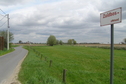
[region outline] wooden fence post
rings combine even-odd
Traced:
[[[38,53],[38,57],[40,55],[39,51]]]
[[[42,61],[42,55],[41,53],[41,58],[40,58]]]
[[[52,60],[50,60],[49,68],[50,67],[52,66]]]
[[[47,57],[45,57],[45,62],[47,59]]]
[[[63,82],[66,83],[66,71],[68,70],[64,69],[63,72]]]

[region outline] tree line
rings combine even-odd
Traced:
[[[47,45],[51,46],[56,45],[63,45],[65,43],[61,40],[57,40],[55,36],[54,35],[50,35],[47,40]],[[69,39],[67,43],[67,44],[71,45],[75,45],[77,42],[73,39]]]
[[[57,40],[55,36],[54,35],[50,35],[47,40],[47,45],[51,46],[55,45],[59,45],[60,43],[60,45],[64,44],[62,41],[63,40]],[[73,39],[68,39],[67,43],[65,44],[73,45],[77,44],[77,42]],[[125,39],[124,37],[123,42],[120,43],[122,44],[126,44],[126,37]]]

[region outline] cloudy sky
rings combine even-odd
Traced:
[[[122,42],[125,37],[126,39],[126,0],[0,0],[0,9],[3,11],[0,11],[0,30],[6,30],[7,28],[6,17],[4,17],[4,13],[9,14],[10,18],[10,32],[14,33],[14,38],[13,42],[19,42],[20,39],[24,42],[28,41],[35,42],[40,42],[45,43],[50,35],[54,35],[58,40],[62,40],[63,42],[67,42],[68,39],[75,39],[78,43],[81,42],[95,42],[106,43],[110,42],[110,25],[106,26],[100,26],[100,13],[113,9],[120,7],[122,7],[122,23],[115,24],[114,27],[114,39],[115,43],[117,43]]]

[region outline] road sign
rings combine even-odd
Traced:
[[[100,25],[103,26],[107,25],[111,25],[111,49],[110,62],[110,84],[113,84],[114,74],[114,24],[117,23],[121,23],[122,19],[122,8],[120,8],[122,7],[118,8],[105,12],[100,14]]]
[[[113,24],[117,23],[121,23],[122,19],[122,7],[121,7],[114,9],[100,14],[100,26],[110,25]]]

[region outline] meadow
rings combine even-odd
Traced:
[[[19,82],[20,80],[22,84],[64,84],[62,81],[63,68],[67,70],[66,75],[66,84],[109,84],[110,76],[109,77],[110,71],[110,50],[108,49],[96,48],[80,46],[62,46],[58,45],[60,46],[40,46],[24,47],[29,50],[29,53],[22,64],[22,67],[19,73]],[[125,81],[126,75],[126,50],[115,50],[114,53],[114,84],[126,84],[126,79]],[[52,60],[52,66],[50,67],[49,68],[50,60]]]

